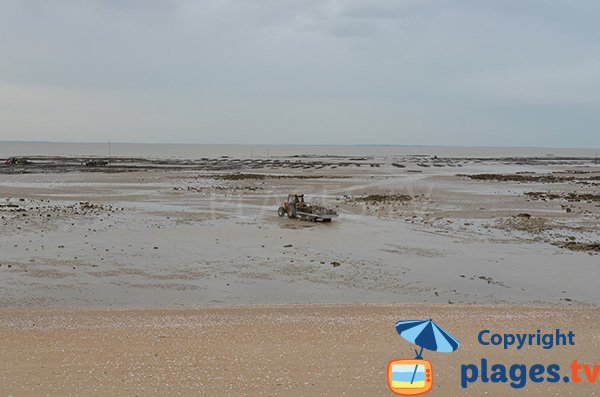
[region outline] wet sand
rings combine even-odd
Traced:
[[[420,156],[380,157],[347,157],[303,158],[166,160],[115,158],[108,167],[84,167],[76,158],[29,158],[30,164],[0,168],[0,301],[3,307],[112,305],[213,305],[351,303],[588,304],[600,304],[597,286],[598,243],[600,239],[600,166],[591,158],[554,158],[445,159]],[[331,224],[313,223],[277,217],[276,209],[289,191],[303,191],[308,199],[336,209],[341,214]]]
[[[128,308],[96,309],[0,309],[0,396],[76,396],[255,395],[259,396],[342,395],[388,396],[385,371],[389,359],[413,358],[413,346],[396,335],[394,324],[399,319],[432,318],[454,334],[462,344],[456,352],[450,354],[425,352],[424,357],[432,362],[434,374],[434,396],[593,396],[598,387],[588,383],[527,383],[523,389],[513,389],[507,384],[473,383],[466,389],[460,388],[460,365],[476,363],[483,357],[495,364],[561,364],[561,375],[570,375],[568,367],[574,358],[581,362],[594,363],[598,361],[597,351],[600,310],[596,307],[555,307],[426,305],[330,306],[293,306],[135,309]],[[495,332],[553,332],[557,328],[575,331],[575,345],[545,350],[537,346],[525,346],[521,351],[477,344],[477,333],[484,328]]]

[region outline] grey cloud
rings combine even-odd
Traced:
[[[537,141],[553,145],[600,145],[598,112],[600,81],[600,30],[594,20],[600,6],[594,1],[400,1],[392,0],[302,1],[238,0],[208,1],[40,1],[0,2],[0,139],[158,140],[210,142],[223,141],[287,143],[281,130],[298,137],[296,143],[359,143],[442,144],[498,144],[498,133],[511,145],[531,144]],[[569,139],[560,134],[568,129]]]

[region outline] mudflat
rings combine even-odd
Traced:
[[[0,167],[0,300],[3,307],[118,305],[220,305],[337,303],[552,304],[600,304],[597,282],[600,234],[600,165],[592,158],[445,158],[412,156],[351,157],[336,156],[245,159],[154,160],[139,158],[112,158],[108,166],[85,166],[76,158],[29,157],[27,163]],[[306,199],[336,210],[341,214],[330,224],[277,217],[277,208],[291,190],[305,193]]]

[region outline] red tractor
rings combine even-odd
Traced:
[[[290,193],[287,198],[278,209],[278,215],[282,217],[287,214],[289,218],[294,218],[305,219],[314,222],[320,220],[324,222],[330,222],[333,218],[338,216],[338,214],[335,210],[329,209],[320,205],[307,203],[304,199],[304,194]]]

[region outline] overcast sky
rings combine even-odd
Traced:
[[[0,140],[13,140],[303,144],[403,144],[600,147],[600,1],[509,0],[465,1],[390,0],[312,1],[279,0],[61,1],[22,1],[0,0]]]

